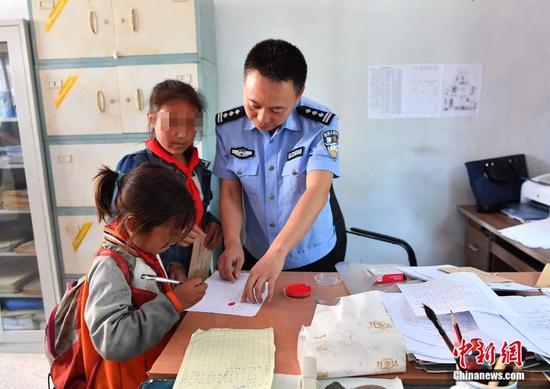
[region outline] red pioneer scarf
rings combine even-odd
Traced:
[[[146,148],[154,154],[166,162],[175,166],[185,175],[188,191],[194,201],[196,214],[196,224],[200,226],[204,210],[202,201],[201,201],[199,189],[192,178],[194,169],[200,162],[197,149],[193,146],[190,146],[190,157],[188,161],[188,167],[180,161],[176,160],[174,156],[163,148],[156,139],[150,138],[145,143]]]

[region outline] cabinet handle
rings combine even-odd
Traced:
[[[137,12],[135,8],[131,8],[130,13],[130,27],[132,32],[137,32],[138,26],[138,17]]]
[[[142,111],[144,106],[143,101],[143,93],[142,89],[138,88],[136,90],[136,107],[138,111]]]
[[[476,252],[480,251],[478,250],[480,249],[476,246],[470,243],[468,243],[468,248],[473,251]]]
[[[97,91],[96,98],[97,107],[99,111],[99,112],[104,113],[105,111],[105,99],[104,95],[102,91]]]
[[[97,34],[98,30],[98,21],[97,14],[94,10],[90,10],[89,13],[89,24],[90,30],[93,34]]]

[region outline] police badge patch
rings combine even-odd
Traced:
[[[339,134],[337,130],[327,130],[322,133],[322,137],[323,143],[326,149],[329,154],[333,159],[337,159],[338,155],[338,148]]]
[[[246,159],[251,157],[254,156],[254,150],[250,150],[244,147],[239,147],[237,148],[231,148],[230,153],[232,155],[240,159]]]
[[[289,161],[295,158],[303,156],[304,152],[304,147],[299,147],[287,153],[287,161]]]

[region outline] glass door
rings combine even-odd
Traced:
[[[42,340],[41,331],[45,326],[46,316],[56,299],[56,284],[52,265],[53,261],[51,240],[48,236],[49,213],[43,201],[47,194],[42,166],[39,135],[33,98],[34,94],[28,54],[25,44],[26,40],[26,26],[20,21],[13,25],[0,25],[0,342],[24,343]],[[37,251],[38,244],[42,247]]]

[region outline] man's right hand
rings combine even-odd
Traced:
[[[227,245],[218,260],[218,269],[221,277],[226,280],[233,281],[237,279],[239,275],[244,262],[244,252],[242,246],[239,244],[233,244],[231,245]]]

